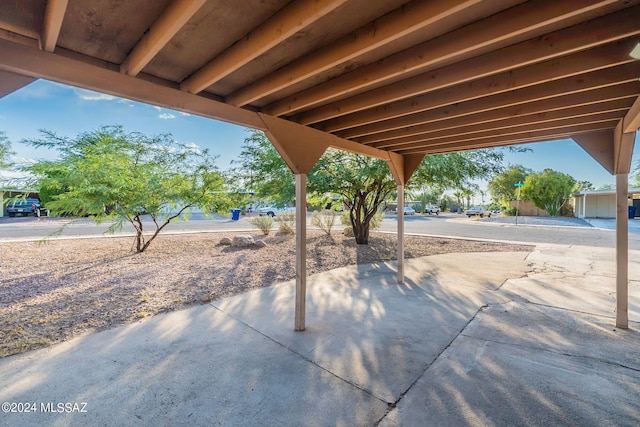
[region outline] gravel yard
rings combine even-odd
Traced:
[[[248,233],[267,242],[267,248],[235,248],[218,244],[222,237],[233,237],[233,233],[202,233],[198,234],[161,235],[143,255],[131,252],[133,238],[128,237],[63,240],[52,240],[45,244],[29,242],[1,244],[0,273],[0,358],[49,345],[81,335],[136,321],[149,316],[211,301],[295,278],[295,236],[262,236],[258,233]],[[394,235],[372,233],[369,245],[357,246],[353,238],[334,232],[331,237],[321,232],[310,231],[307,238],[308,261],[308,275],[348,265],[396,260],[396,239]],[[446,253],[501,251],[531,251],[530,246],[451,239],[405,236],[405,255],[410,258]]]

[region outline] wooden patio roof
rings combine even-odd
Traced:
[[[328,145],[385,159],[420,159],[426,154],[573,138],[613,174],[628,173],[636,128],[640,127],[640,62],[629,54],[640,42],[640,0],[291,0],[34,0],[28,1],[0,0],[0,97],[42,78],[268,131],[296,135],[295,149],[304,155],[308,141],[321,138]]]

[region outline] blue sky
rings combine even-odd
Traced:
[[[237,158],[248,131],[243,127],[140,103],[41,80],[39,80],[22,89],[0,99],[0,131],[4,131],[19,159],[30,159],[53,158],[56,154],[32,148],[20,143],[21,139],[38,138],[40,129],[51,130],[62,136],[74,137],[80,133],[106,125],[122,125],[126,131],[137,131],[150,135],[170,132],[176,140],[183,143],[194,143],[203,148],[209,148],[210,152],[219,156],[217,163],[220,169],[228,169],[232,160]],[[596,187],[615,183],[615,179],[575,143],[571,140],[526,144],[534,152],[506,154],[506,164],[521,164],[536,171],[548,168],[569,174],[578,180],[591,181]],[[635,166],[638,160],[636,147],[633,161]]]

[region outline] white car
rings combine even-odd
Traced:
[[[439,206],[435,205],[427,205],[424,212],[429,214],[430,215],[434,213],[437,215],[439,215],[440,210]]]
[[[273,217],[277,215],[289,212],[292,212],[291,208],[278,208],[273,206],[269,206],[267,207],[263,207],[258,209],[257,212],[259,216],[263,216],[267,215],[268,216]]]
[[[480,216],[478,217],[482,218],[485,216],[490,217],[492,212],[483,207],[479,206],[473,206],[466,211],[466,214],[469,218],[473,216]]]

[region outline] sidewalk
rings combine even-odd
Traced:
[[[638,252],[630,256],[630,330],[614,328],[615,250],[540,244],[533,253],[486,253],[441,255],[406,261],[406,284],[396,285],[394,263],[347,267],[312,276],[308,283],[306,332],[293,332],[293,282],[284,283],[182,311],[165,314],[138,323],[76,339],[48,348],[0,360],[0,402],[34,402],[37,412],[0,414],[0,425],[242,425],[403,426],[528,425],[639,425],[640,421],[640,265]],[[86,403],[85,412],[43,413],[41,403]]]

